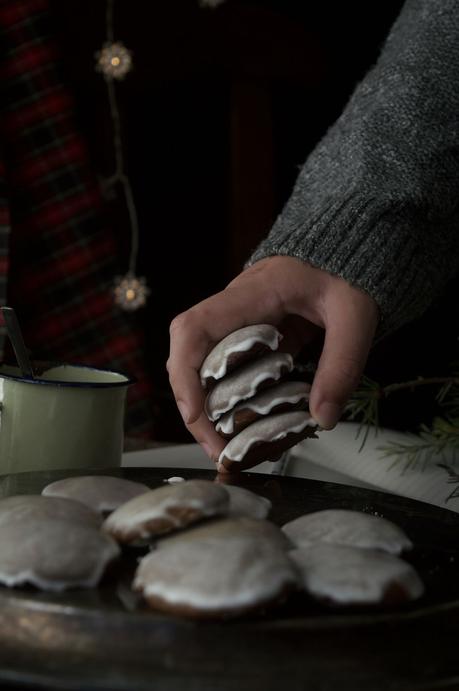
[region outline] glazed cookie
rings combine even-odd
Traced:
[[[282,382],[264,390],[252,398],[238,404],[231,410],[221,416],[216,425],[216,431],[225,438],[230,439],[258,419],[267,415],[289,411],[308,409],[310,386],[307,382],[292,381]]]
[[[234,369],[244,363],[270,350],[275,351],[278,347],[282,336],[276,328],[267,324],[257,324],[244,327],[231,333],[218,343],[206,357],[201,367],[200,374],[202,386],[207,388],[224,377]]]
[[[77,523],[98,529],[102,523],[100,515],[80,502],[75,500],[61,497],[47,497],[36,495],[17,495],[0,499],[0,526],[21,521],[32,523],[44,519]]]
[[[26,584],[31,584],[43,590],[60,591],[70,588],[80,587],[91,588],[97,585],[108,564],[120,554],[119,546],[109,537],[93,527],[69,521],[34,517],[30,513],[29,518],[0,524],[0,583],[10,587]]]
[[[250,468],[264,461],[275,460],[286,450],[307,437],[314,437],[317,429],[317,424],[307,412],[301,411],[296,411],[267,416],[255,422],[230,440],[221,453],[218,462],[218,469],[222,471],[222,466],[233,471]]]
[[[170,545],[184,540],[188,543],[192,541],[209,542],[230,540],[235,534],[253,538],[255,540],[267,540],[271,543],[275,543],[280,550],[287,551],[292,549],[292,543],[278,526],[268,521],[246,517],[230,517],[217,518],[179,532],[160,537],[156,544],[157,549],[162,549]]]
[[[268,515],[272,507],[270,500],[264,497],[254,493],[242,487],[227,484],[223,486],[230,496],[230,502],[228,516],[237,517],[246,517],[256,519],[265,519]]]
[[[121,543],[131,543],[150,538],[183,528],[200,520],[223,514],[229,509],[229,495],[223,487],[209,481],[201,480],[191,480],[157,488],[132,499],[115,510],[104,522],[103,529]]]
[[[223,414],[230,410],[240,402],[252,397],[262,389],[268,387],[279,380],[285,374],[293,370],[293,360],[290,354],[284,353],[271,353],[244,365],[237,370],[230,374],[217,384],[207,396],[205,406],[206,414],[211,421],[216,421]]]
[[[321,542],[346,545],[368,549],[376,549],[388,552],[392,554],[399,554],[403,551],[412,549],[412,543],[399,527],[386,519],[361,512],[338,509],[330,509],[304,515],[284,525],[282,529],[296,547],[306,547]]]
[[[41,493],[45,496],[64,497],[79,501],[100,513],[106,514],[114,510],[134,497],[149,491],[149,487],[141,483],[133,482],[122,478],[106,476],[82,476],[78,477],[72,477],[56,481],[46,486]]]
[[[349,546],[319,543],[307,548],[298,549],[290,552],[290,556],[299,569],[305,590],[313,597],[329,604],[344,605],[391,605],[398,604],[419,598],[424,593],[424,587],[418,575],[411,565],[396,556],[375,550],[358,548]]]
[[[225,616],[236,616],[277,602],[298,585],[297,571],[285,550],[281,549],[276,541],[271,539],[271,530],[263,531],[268,524],[262,521],[255,521],[256,531],[245,530],[243,521],[216,521],[217,528],[214,532],[191,537],[185,532],[173,539],[164,541],[158,550],[152,552],[141,561],[134,579],[133,588],[141,593],[151,607],[171,613],[198,618],[217,618]]]

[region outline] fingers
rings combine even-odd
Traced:
[[[311,391],[310,404],[311,413],[323,428],[330,429],[335,425],[350,394],[357,385],[364,367],[377,325],[378,315],[376,304],[367,294],[351,286],[343,280],[290,257],[274,257],[260,262],[241,274],[223,291],[205,300],[176,318],[171,325],[170,355],[167,365],[172,389],[183,418],[189,430],[211,458],[217,459],[225,444],[203,412],[205,395],[200,382],[199,371],[203,361],[214,345],[231,332],[249,324],[266,323],[277,325],[285,335],[281,350],[296,354],[303,345],[311,342],[323,327],[326,333],[324,345]]]
[[[179,316],[172,322],[170,330],[170,352],[167,365],[171,386],[183,419],[187,425],[194,423],[202,413],[204,397],[199,377],[199,370],[205,357],[214,345],[230,332],[247,325],[261,322],[276,323],[281,319],[281,309],[274,292],[266,290],[266,286],[256,279],[256,272],[249,270],[243,274],[225,290],[205,300]]]
[[[220,454],[227,442],[215,431],[214,427],[203,411],[194,423],[187,425],[188,429],[210,458],[215,462],[217,461]]]
[[[345,284],[333,292],[325,308],[326,333],[324,345],[315,376],[310,396],[310,409],[312,415],[324,429],[330,429],[335,426],[350,395],[357,386],[364,368],[377,325],[377,306],[369,296]]]

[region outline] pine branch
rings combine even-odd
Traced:
[[[357,420],[361,423],[357,432],[357,439],[363,431],[363,436],[359,452],[361,452],[364,447],[371,429],[375,428],[376,434],[379,426],[379,404],[381,397],[381,388],[378,383],[365,376],[363,376],[360,385],[348,402],[345,409],[345,413],[348,419],[352,421]]]
[[[438,466],[444,468],[448,474],[449,477],[447,482],[457,484],[458,486],[454,488],[452,492],[448,496],[445,500],[445,505],[450,499],[459,498],[459,474],[454,471],[449,465],[443,464],[438,464]]]
[[[446,452],[454,461],[459,454],[459,420],[453,420],[437,417],[430,428],[425,425],[421,426],[418,436],[412,442],[402,443],[391,443],[381,448],[385,457],[395,457],[392,467],[401,461],[405,462],[404,471],[415,466],[422,461],[424,467],[437,456],[446,461]]]
[[[422,426],[417,437],[412,442],[404,443],[392,443],[383,448],[384,456],[394,456],[394,466],[402,459],[405,463],[404,471],[422,461],[426,464],[434,457],[443,456],[446,449],[452,450],[454,458],[459,452],[459,363],[454,363],[452,375],[446,377],[418,378],[407,382],[395,383],[382,387],[376,382],[366,377],[363,378],[359,387],[350,400],[345,410],[348,419],[360,421],[357,437],[364,431],[363,439],[359,452],[363,449],[371,428],[377,430],[379,422],[379,405],[382,400],[403,390],[413,391],[420,386],[440,386],[436,396],[437,401],[445,411],[445,417],[437,417],[430,428]]]

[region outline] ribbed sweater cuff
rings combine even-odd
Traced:
[[[313,217],[307,209],[299,209],[298,199],[293,213],[288,211],[278,218],[268,238],[260,244],[250,259],[248,266],[268,256],[286,255],[298,258],[341,278],[368,293],[378,304],[382,316],[378,336],[385,335],[421,314],[433,300],[438,284],[438,272],[451,273],[451,266],[438,266],[438,258],[445,256],[445,252],[435,252],[435,257],[422,240],[430,234],[427,227],[422,229],[421,224],[425,224],[425,218],[404,203],[387,200],[377,200],[353,193],[338,201],[332,199]]]

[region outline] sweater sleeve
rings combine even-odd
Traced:
[[[341,277],[370,294],[381,310],[381,334],[389,332],[421,314],[459,268],[459,4],[457,0],[407,0],[387,39],[378,61],[357,87],[343,113],[308,158],[298,177],[293,193],[268,236],[255,251],[249,263],[274,255],[294,256]]]

